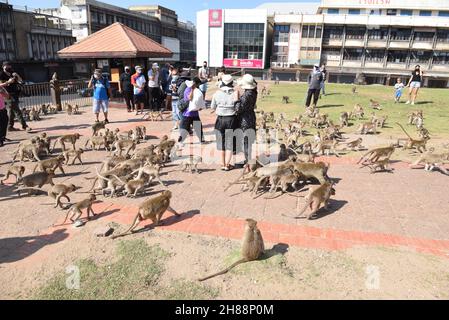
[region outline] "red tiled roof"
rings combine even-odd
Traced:
[[[63,49],[58,52],[59,58],[125,58],[148,57],[171,57],[173,52],[158,43],[142,34],[126,26],[121,23],[117,22],[91,35],[85,39],[73,45]]]

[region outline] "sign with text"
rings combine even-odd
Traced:
[[[231,68],[247,68],[262,69],[263,67],[263,60],[257,59],[251,59],[253,60],[247,59],[224,59],[223,65],[226,67]]]
[[[220,9],[212,9],[210,10],[209,11],[209,27],[222,27],[223,19],[223,11]]]

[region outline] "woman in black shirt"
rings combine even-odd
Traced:
[[[422,87],[423,79],[423,73],[420,66],[416,65],[411,77],[407,85],[408,86],[410,87],[409,92],[409,100],[405,103],[408,104],[414,105],[418,94],[419,89]]]

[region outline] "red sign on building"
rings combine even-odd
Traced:
[[[209,10],[209,27],[222,27],[223,13],[221,9],[211,9],[213,10]]]
[[[234,68],[245,68],[262,69],[263,67],[263,60],[257,59],[224,59],[223,64],[225,67]]]

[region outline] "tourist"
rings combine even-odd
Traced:
[[[161,94],[160,83],[160,75],[159,66],[157,63],[153,63],[152,67],[153,68],[148,71],[148,77],[149,99],[150,109],[154,111],[160,109],[160,98]]]
[[[179,99],[178,90],[182,83],[181,81],[185,81],[179,76],[179,72],[178,68],[173,68],[170,78],[170,84],[171,100],[172,120],[174,123],[174,127],[173,125],[172,131],[175,131],[179,129],[180,120],[181,120],[178,107]]]
[[[235,105],[237,97],[236,93],[234,91],[234,82],[231,75],[224,75],[221,80],[220,90],[215,93],[212,99],[211,108],[217,113],[217,119],[215,125],[215,131],[217,143],[217,149],[221,152],[222,170],[225,171],[229,171],[233,169],[230,163],[232,159],[234,148],[234,130],[237,124],[236,111]]]
[[[134,100],[136,111],[136,115],[138,115],[140,111],[142,115],[145,103],[145,87],[147,82],[144,74],[143,73],[143,69],[140,65],[135,67],[136,72],[131,78],[131,83],[134,89],[133,94],[134,92]]]
[[[199,69],[198,76],[201,81],[201,84],[199,88],[203,93],[204,100],[206,97],[206,95],[208,87],[208,83],[210,80],[210,72],[209,70],[207,61],[203,61],[203,66]]]
[[[189,102],[187,109],[182,113],[182,118],[180,126],[180,136],[178,140],[182,147],[182,143],[189,134],[190,134],[192,126],[200,142],[204,142],[203,130],[201,121],[199,115],[199,111],[205,108],[205,104],[204,97],[202,92],[199,88],[201,85],[201,81],[197,76],[191,81],[186,81],[187,88],[184,93],[184,100]]]
[[[108,115],[109,101],[111,94],[111,87],[108,79],[102,75],[102,69],[96,69],[88,84],[88,88],[93,88],[93,111],[96,117],[96,122],[99,122],[99,115],[102,110],[104,117],[104,121],[109,124]]]
[[[258,93],[257,90],[257,84],[252,75],[246,74],[238,81],[238,85],[245,91],[240,96],[240,92],[237,92],[236,104],[235,104],[237,112],[237,128],[241,130],[243,134],[241,143],[243,144],[243,148],[245,159],[243,165],[247,164],[250,159],[251,161],[252,151],[252,144],[254,143],[256,135],[256,118],[255,111]]]
[[[313,69],[311,73],[309,74],[308,79],[308,90],[306,102],[306,108],[310,107],[312,100],[312,96],[313,98],[313,108],[316,108],[318,101],[321,89],[321,85],[323,80],[323,75],[318,64],[315,64]]]
[[[220,87],[221,85],[221,81],[223,77],[224,76],[226,71],[225,72],[225,68],[224,66],[220,68],[219,71],[217,75],[217,86]]]
[[[409,92],[409,98],[406,104],[409,104],[414,105],[420,88],[422,87],[423,77],[423,72],[421,69],[420,65],[416,65],[411,77],[407,85],[408,86],[410,87]]]
[[[16,116],[20,122],[23,130],[25,130],[28,132],[32,130],[27,124],[24,119],[23,115],[19,106],[19,97],[21,90],[21,86],[23,82],[22,78],[16,73],[14,71],[10,62],[5,61],[2,66],[2,70],[0,73],[0,82],[6,85],[2,87],[8,92],[10,101],[8,108],[9,125],[8,128],[9,131],[15,131],[14,125]]]
[[[173,72],[174,69],[175,68],[168,63],[164,65],[164,66],[161,70],[160,74],[161,78],[161,85],[163,93],[165,97],[165,108],[166,110],[170,110],[172,105],[172,91],[170,90],[171,82],[171,76]]]
[[[131,70],[129,66],[126,66],[124,70],[126,71],[120,76],[120,85],[122,93],[126,103],[128,112],[136,111],[135,110],[133,86],[131,82],[131,76],[132,78]]]
[[[4,84],[0,84],[0,147],[3,147],[6,137],[7,130],[8,124],[8,114],[6,108],[6,100],[9,100],[9,96],[8,92],[4,88],[6,85],[6,83],[2,83]]]
[[[395,103],[399,103],[400,101],[401,95],[402,97],[403,90],[405,86],[402,82],[401,78],[397,78],[397,82],[394,87],[395,91]]]
[[[323,76],[323,78],[321,84],[321,92],[323,96],[326,96],[325,87],[325,83],[327,80],[327,71],[326,66],[324,63],[321,68],[321,72]]]

